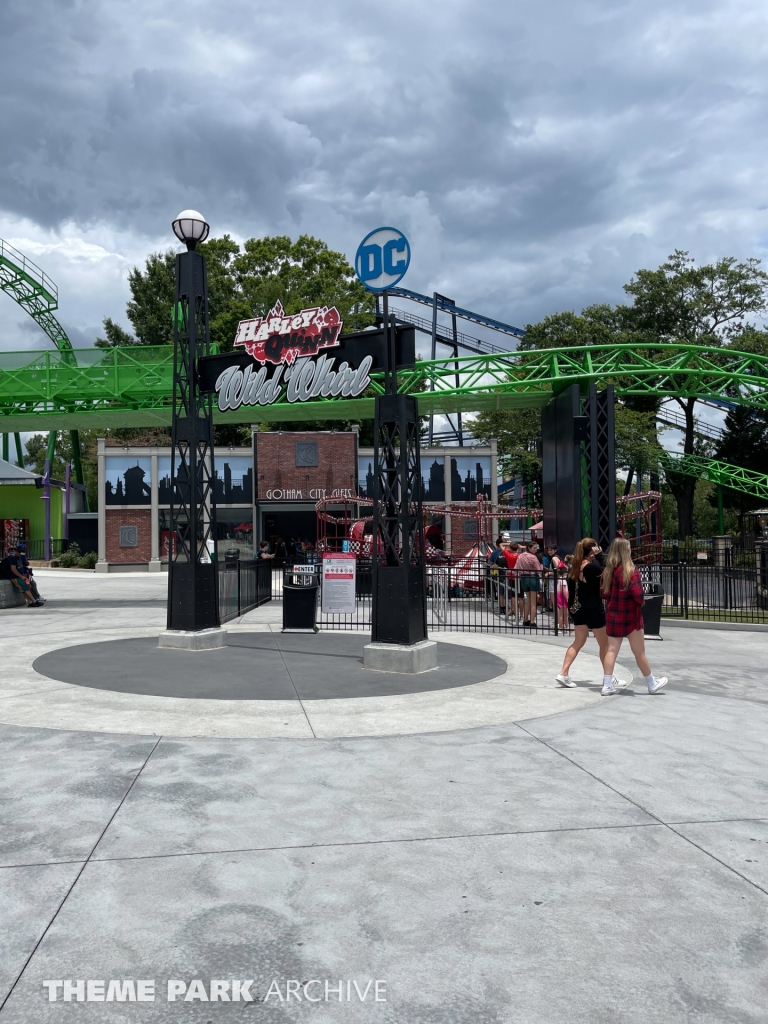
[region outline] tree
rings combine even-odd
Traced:
[[[104,432],[93,429],[80,429],[79,436],[84,482],[87,489],[89,506],[92,512],[98,510],[97,435]],[[28,439],[25,446],[26,452],[24,459],[25,467],[36,474],[42,476],[45,470],[45,461],[47,453],[48,435],[37,433]],[[72,464],[73,453],[69,431],[58,431],[57,435],[56,448],[51,473],[54,478],[64,480],[67,464]]]
[[[541,409],[515,409],[503,411],[492,411],[479,413],[471,424],[472,436],[487,444],[491,438],[496,438],[498,443],[497,451],[502,470],[508,475],[520,476],[525,482],[532,506],[541,507],[542,497],[542,463],[539,451],[539,443],[541,436]]]
[[[303,234],[294,244],[287,235],[246,240],[240,255],[235,258],[234,267],[241,295],[253,311],[251,315],[265,315],[279,298],[288,314],[317,305],[337,306],[347,330],[359,330],[374,323],[375,298],[357,279],[353,269],[343,254],[329,249],[324,241]]]
[[[617,469],[623,469],[631,476],[638,473],[642,476],[658,472],[661,447],[658,440],[658,429],[654,411],[642,411],[617,403],[615,410],[615,457]]]
[[[723,258],[712,264],[697,266],[687,252],[677,250],[656,270],[639,270],[624,290],[633,297],[633,305],[625,308],[626,325],[647,339],[662,343],[722,346],[734,344],[747,328],[746,317],[765,311],[768,306],[768,275],[760,269],[760,262],[757,258],[738,263],[734,257]],[[678,529],[680,540],[694,533],[694,501],[696,482],[694,478],[669,472],[667,481],[676,498],[679,518]],[[676,398],[685,416],[683,452],[690,454],[695,450],[695,398]]]
[[[136,338],[127,332],[110,318],[106,317],[103,321],[104,332],[106,336],[105,338],[98,338],[95,342],[95,346],[101,348],[121,347],[137,345],[139,343]]]
[[[724,428],[724,433],[715,446],[714,453],[715,457],[725,462],[768,475],[768,414],[755,411],[743,406],[738,406],[727,413]],[[729,488],[723,488],[723,508],[733,509],[738,519],[738,530],[743,533],[745,513],[759,507],[764,503],[759,499]],[[714,489],[709,501],[716,507],[717,503],[717,494]]]
[[[596,304],[584,308],[580,314],[569,311],[549,315],[538,323],[526,325],[526,333],[518,345],[518,350],[523,352],[550,348],[573,347],[598,344],[610,344],[634,339],[626,337],[627,329],[623,307],[612,307],[606,304]]]
[[[127,315],[134,328],[137,341],[142,345],[158,345],[173,344],[172,312],[175,284],[175,254],[171,249],[163,253],[151,253],[146,259],[144,272],[135,266],[128,276],[131,299],[127,304]]]

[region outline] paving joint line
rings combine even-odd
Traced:
[[[719,858],[674,828],[672,823],[665,822],[638,802],[614,787],[569,756],[525,728],[518,721],[514,725],[549,749],[604,786],[654,819],[654,821],[661,825],[690,845],[731,872],[764,895],[768,897],[768,890],[743,874],[735,868]]]
[[[533,829],[493,832],[485,832],[436,836],[399,837],[388,839],[375,839],[330,843],[304,843],[295,845],[231,848],[215,850],[189,851],[117,857],[102,857],[93,859],[93,863],[108,863],[143,860],[167,859],[187,857],[228,855],[240,853],[285,852],[296,850],[328,849],[418,843],[510,837],[522,835],[542,835],[577,832],[640,828],[658,828],[662,823],[653,821],[627,824],[583,826],[568,828]]]
[[[303,702],[300,696],[281,649],[279,645],[279,640],[277,640],[275,645],[285,669],[295,693],[312,735],[314,739],[318,738],[315,732]]]
[[[161,740],[163,736],[159,736],[141,766],[134,776],[115,809],[102,830],[87,857],[63,897],[50,920],[29,954],[8,991],[0,1004],[0,1014],[4,1008],[44,939],[52,927],[63,907],[93,856],[98,846],[132,790]]]

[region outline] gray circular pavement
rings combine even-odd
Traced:
[[[188,652],[158,647],[157,637],[123,639],[59,648],[36,658],[32,667],[41,675],[66,683],[106,691],[165,697],[228,700],[319,700],[400,695],[462,687],[492,679],[507,672],[506,661],[477,648],[439,642],[437,670],[413,676],[364,670],[363,649],[370,638],[362,635],[318,634],[279,634],[275,633],[229,634],[227,647],[207,652]]]

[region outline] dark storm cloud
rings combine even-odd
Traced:
[[[69,2],[6,0],[3,6],[0,209],[47,227],[105,223],[152,239],[167,231],[168,220],[181,206],[199,206],[220,232],[314,232],[351,255],[361,234],[379,221],[398,220],[419,250],[407,283],[419,288],[450,287],[465,301],[520,321],[560,308],[621,297],[620,285],[641,265],[659,263],[674,246],[694,249],[699,256],[760,254],[764,245],[765,90],[763,61],[768,19],[758,4],[646,0],[530,3],[472,0],[370,2],[289,0],[191,2],[181,5],[159,0]]]

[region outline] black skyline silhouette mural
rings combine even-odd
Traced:
[[[142,457],[106,457],[105,462],[105,505],[151,505],[151,459]]]
[[[252,459],[246,456],[217,459],[214,468],[214,500],[216,504],[253,504],[253,476]],[[160,457],[158,461],[158,501],[160,505],[169,505],[171,501],[171,469],[169,457]]]
[[[445,489],[444,460],[435,458],[429,465],[426,459],[421,468],[422,492],[422,501],[429,502],[441,502],[445,500]],[[372,456],[360,456],[358,462],[358,493],[363,497],[373,498],[374,477]]]
[[[475,501],[480,493],[489,501],[491,497],[491,460],[489,456],[451,458],[451,501]]]

